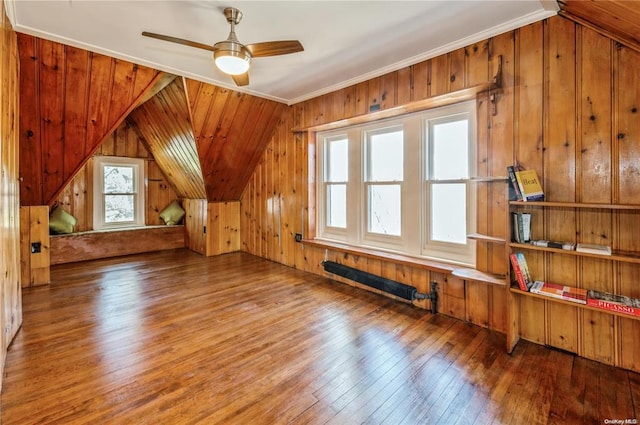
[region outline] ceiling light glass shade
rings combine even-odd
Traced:
[[[230,75],[238,75],[246,73],[250,67],[251,55],[243,45],[231,42],[222,42],[215,45],[216,49],[214,53],[214,60],[217,67],[223,72]]]

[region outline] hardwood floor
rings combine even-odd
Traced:
[[[434,315],[405,304],[241,253],[207,258],[183,249],[52,267],[52,286],[24,291],[24,323],[8,353],[1,403],[1,424],[360,424],[605,424],[607,420],[636,421],[640,399],[640,375],[522,341],[511,356],[506,353],[504,336],[442,315]]]

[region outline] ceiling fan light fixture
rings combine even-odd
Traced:
[[[230,75],[240,75],[246,73],[249,69],[251,61],[251,56],[248,50],[241,44],[227,41],[215,44],[214,60],[217,67],[223,72]]]

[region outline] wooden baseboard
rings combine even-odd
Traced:
[[[51,265],[127,255],[169,249],[173,249],[185,247],[185,231],[184,226],[155,226],[145,228],[127,229],[112,231],[83,232],[73,234],[52,236],[50,241]]]

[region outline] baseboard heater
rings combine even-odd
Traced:
[[[331,261],[322,262],[324,270],[330,273],[338,275],[354,281],[388,293],[410,301],[418,299],[426,299],[430,300],[432,314],[437,314],[437,304],[438,298],[436,289],[437,287],[437,282],[431,282],[431,292],[427,294],[419,293],[415,287],[385,278]]]

